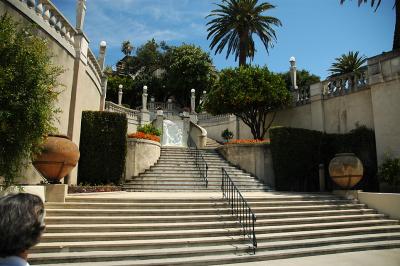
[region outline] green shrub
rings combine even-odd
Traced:
[[[142,126],[141,126],[137,128],[137,132],[141,132],[147,134],[158,136],[161,136],[161,131],[155,127],[151,124],[147,124]]]
[[[221,137],[227,141],[228,141],[233,138],[233,132],[231,131],[227,128],[228,129],[226,129],[221,133]]]
[[[15,179],[19,177],[22,167],[31,160],[32,155],[38,152],[44,137],[50,133],[56,133],[52,123],[58,110],[54,107],[59,93],[56,89],[58,85],[57,78],[62,71],[58,67],[51,65],[51,57],[48,53],[47,42],[39,37],[30,29],[12,21],[8,15],[2,15],[0,19],[0,116],[0,176],[5,176],[5,185],[8,186],[14,183]]]
[[[78,183],[82,183],[94,185],[107,184],[113,183],[120,184],[124,173],[125,165],[125,159],[127,146],[126,142],[127,126],[127,122],[126,115],[124,114],[110,112],[84,111],[82,115],[80,145],[80,150],[81,156],[79,161],[78,178]]]
[[[392,186],[396,186],[400,185],[400,158],[391,158],[387,156],[386,156],[383,162],[379,167],[379,173],[378,175],[381,181],[385,182]]]
[[[377,165],[375,141],[374,131],[365,127],[360,127],[346,134],[326,134],[321,132],[304,129],[282,127],[270,129],[271,146],[276,182],[276,189],[283,191],[287,190],[292,191],[319,191],[318,164],[323,163],[325,167],[325,182],[327,190],[339,189],[329,178],[328,166],[330,161],[337,153],[348,152],[353,152],[362,161],[364,168],[364,178],[353,188],[368,191],[378,191],[378,184],[376,176],[377,170]]]
[[[319,189],[318,172],[318,168],[320,161],[320,156],[319,151],[323,136],[322,132],[293,128],[280,127],[278,128],[272,128],[270,131],[271,144],[270,144],[273,160],[273,164],[275,175],[275,180],[276,189],[282,191],[315,191]]]

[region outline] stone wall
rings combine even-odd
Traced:
[[[368,63],[360,76],[349,74],[333,79],[314,84],[310,87],[310,98],[303,103],[299,103],[286,109],[278,111],[272,126],[287,126],[321,131],[329,133],[346,133],[359,126],[365,126],[375,130],[378,162],[381,162],[385,154],[400,157],[400,125],[399,121],[400,113],[400,60],[400,52],[390,52],[367,59]],[[199,124],[206,129],[210,138],[222,141],[221,132],[227,128],[235,134],[234,139],[244,139],[253,138],[248,126],[233,116],[219,116],[215,118],[206,116],[199,120]],[[355,78],[353,82],[351,78]]]
[[[229,144],[221,146],[217,149],[220,154],[227,160],[231,163],[238,166],[242,169],[255,176],[264,183],[268,185],[273,188],[275,185],[275,179],[272,162],[272,157],[270,149],[269,144],[263,143],[255,144]]]
[[[127,149],[125,173],[125,179],[128,180],[138,176],[141,172],[142,173],[156,163],[160,156],[161,152],[161,147],[160,143],[148,140],[140,139],[133,139],[129,138],[127,141]]]
[[[26,24],[33,24],[37,26],[37,34],[47,39],[49,51],[53,56],[52,63],[63,68],[64,72],[59,77],[61,94],[60,94],[56,108],[60,109],[56,126],[59,134],[67,135],[79,146],[81,118],[82,111],[91,110],[95,111],[100,109],[104,88],[104,84],[103,65],[104,53],[98,61],[90,49],[88,39],[83,32],[83,26],[86,8],[84,0],[77,0],[77,23],[76,27],[71,25],[50,1],[35,1],[33,6],[28,5],[26,1],[14,0],[0,0],[0,15],[6,13],[11,16],[13,20]],[[19,182],[26,184],[34,184],[41,181],[41,177],[31,165],[24,174],[25,178]],[[77,166],[70,175],[68,181],[70,184],[76,184],[77,176]],[[100,49],[105,52],[105,46]]]

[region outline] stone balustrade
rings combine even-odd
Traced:
[[[214,122],[229,121],[233,115],[230,114],[214,115],[207,113],[203,113],[205,114],[198,114],[197,117],[199,122]]]
[[[36,13],[37,16],[44,22],[54,29],[58,35],[63,38],[73,47],[75,42],[74,37],[77,33],[76,29],[69,22],[65,17],[56,7],[50,0],[19,0],[9,2],[19,2],[23,6],[24,6],[32,12]]]
[[[344,95],[349,93],[354,92],[367,88],[368,84],[367,67],[362,67],[359,71],[332,77],[323,82],[322,95],[326,97],[334,97]]]
[[[87,56],[88,54],[88,64],[90,68],[96,76],[97,82],[99,82],[99,84],[102,84],[102,80],[101,78],[103,75],[103,71],[97,59],[90,48],[88,50]]]
[[[128,119],[131,119],[138,120],[138,114],[140,113],[139,111],[124,107],[116,104],[112,102],[106,101],[105,104],[105,110],[113,112],[124,113],[126,114]]]

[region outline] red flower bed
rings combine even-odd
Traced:
[[[261,139],[263,140],[257,139],[236,139],[238,140],[233,140],[226,143],[224,144],[243,144],[260,143],[270,143],[270,139]]]
[[[160,142],[160,137],[154,135],[148,134],[146,134],[142,132],[137,132],[135,133],[130,134],[129,133],[128,138],[145,139],[154,141],[159,142]]]

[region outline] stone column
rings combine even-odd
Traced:
[[[123,93],[122,88],[123,90],[123,85],[120,84],[119,86],[118,97],[118,105],[122,105],[122,101]]]
[[[311,113],[311,117],[312,121],[311,120],[312,129],[315,130],[325,132],[325,117],[324,110],[323,93],[322,95],[323,89],[323,84],[320,82],[311,85],[310,88]]]
[[[289,61],[291,66],[290,69],[290,73],[292,86],[293,94],[293,99],[295,103],[299,101],[299,93],[297,83],[297,76],[296,78],[297,73],[296,63],[295,57],[292,56]]]
[[[172,111],[173,107],[172,99],[170,97],[167,101],[167,109],[168,111]]]
[[[82,32],[78,32],[74,37],[75,60],[73,69],[72,84],[70,102],[69,109],[68,126],[67,135],[73,142],[79,146],[80,136],[81,110],[77,110],[77,101],[80,97],[80,92],[79,88],[84,85],[79,83],[83,78],[86,74],[85,69],[88,63],[87,60],[88,46],[89,42],[86,36]],[[69,184],[76,184],[77,180],[77,167],[75,167],[70,174],[70,175],[65,178],[64,182]]]
[[[155,98],[153,97],[150,98],[149,109],[151,110],[155,110]]]
[[[195,93],[195,89],[191,89],[191,112],[192,114],[196,113],[195,110],[195,98],[196,100]]]
[[[147,92],[148,88],[147,86],[143,86],[142,101],[142,112],[144,111],[148,111],[147,108],[147,99],[148,95]]]
[[[150,121],[150,116],[149,112],[147,108],[147,96],[148,98],[147,90],[148,90],[147,86],[143,86],[142,101],[142,107],[140,115],[140,125],[142,126],[149,123]]]
[[[100,44],[100,51],[98,60],[103,74],[101,78],[101,90],[102,88],[100,103],[100,111],[104,111],[105,103],[107,88],[107,77],[104,73],[105,63],[105,59],[106,47],[107,45],[105,41],[102,41]]]
[[[76,11],[76,29],[78,32],[82,32],[83,31],[84,21],[86,13],[86,0],[78,0]]]
[[[153,120],[153,125],[158,129],[161,131],[163,131],[163,121],[164,119],[163,110],[157,110],[156,120],[154,122]],[[162,142],[162,135],[161,137],[161,144]]]

